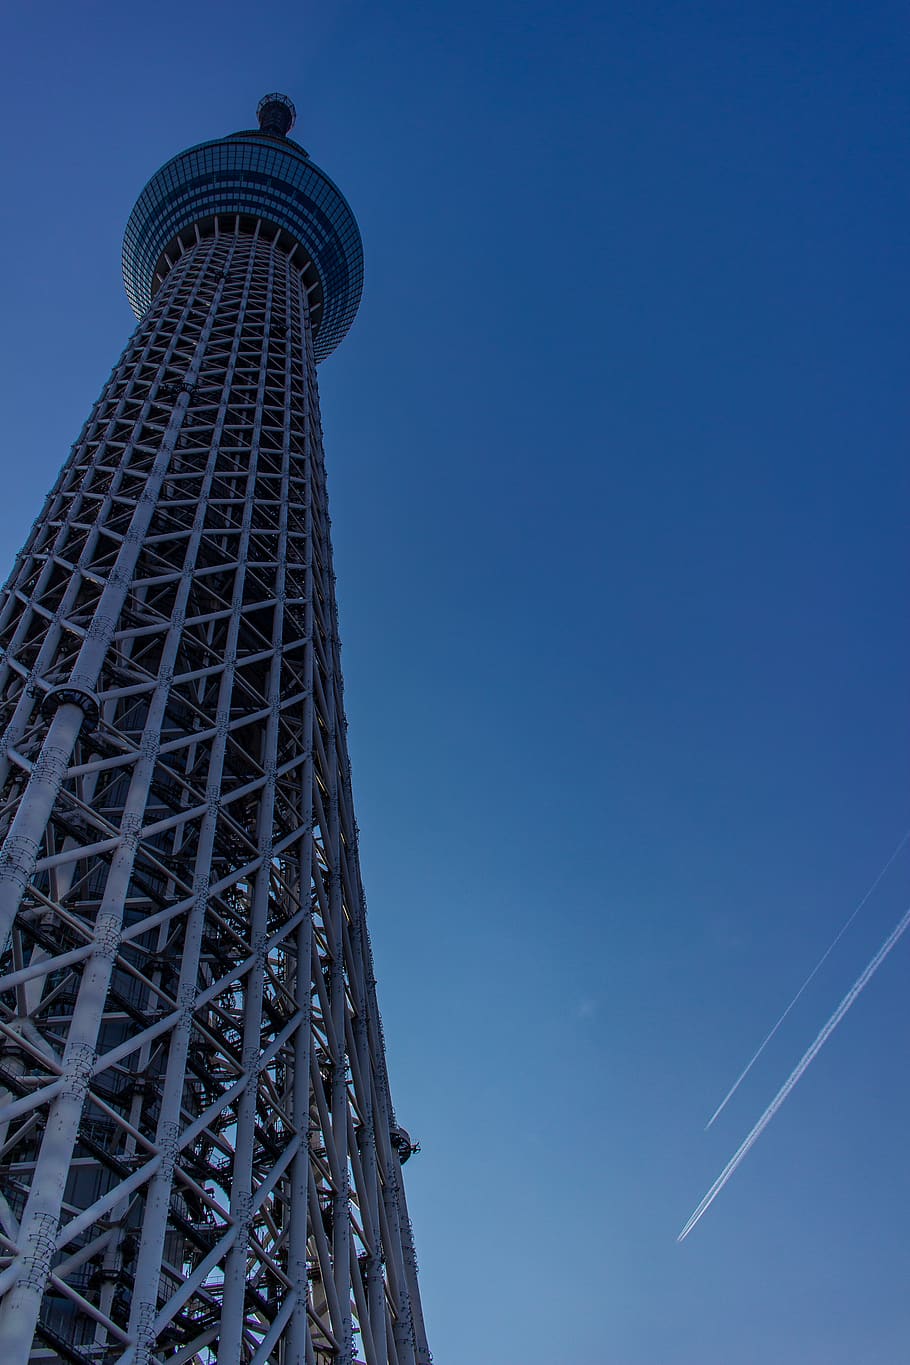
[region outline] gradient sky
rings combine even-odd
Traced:
[[[681,1248],[677,1231],[910,898],[910,854],[903,854],[712,1132],[702,1126],[745,1060],[910,825],[907,602],[908,14],[904,4],[505,0],[422,3],[58,3],[6,5],[0,44],[4,282],[0,374],[4,447],[0,558],[8,565],[133,324],[118,272],[122,229],[144,180],[181,147],[251,125],[258,97],[278,88],[298,103],[297,136],[349,197],[365,238],[367,285],[354,331],[320,371],[357,808],[392,1080],[399,1118],[423,1144],[406,1171],[436,1365],[891,1365],[910,1360],[909,939],[895,951],[714,1207]]]

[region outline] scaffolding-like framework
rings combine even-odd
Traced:
[[[276,224],[236,214],[177,244],[168,274],[108,382],[25,544],[0,604],[0,947],[0,1360],[9,1365],[31,1361],[317,1365],[428,1365],[401,1165],[413,1148],[392,1110],[361,884],[346,739],[325,473],[305,270]]]

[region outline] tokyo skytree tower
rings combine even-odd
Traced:
[[[415,1149],[392,1109],[365,912],[352,801],[316,369],[351,327],[363,284],[358,225],[341,193],[289,135],[294,105],[277,93],[259,103],[259,128],[201,144],[174,157],[146,185],[127,224],[123,260],[126,288],[139,322],[33,526],[0,602],[0,1363],[265,1365],[429,1365],[401,1167]]]

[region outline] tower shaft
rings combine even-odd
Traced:
[[[150,1362],[424,1365],[429,1362],[400,1166],[412,1148],[392,1109],[365,916],[347,752],[332,558],[307,275],[277,226],[237,214],[178,244],[158,293],[113,372],[21,553],[0,605],[0,941],[0,1360],[145,1363]]]

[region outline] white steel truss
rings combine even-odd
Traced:
[[[0,606],[0,1155],[0,1361],[186,1365],[190,1363],[428,1365],[401,1165],[414,1149],[392,1110],[366,923],[350,783],[321,431],[306,287],[276,228],[255,219],[221,220],[182,250],[109,380],[19,556]]]

